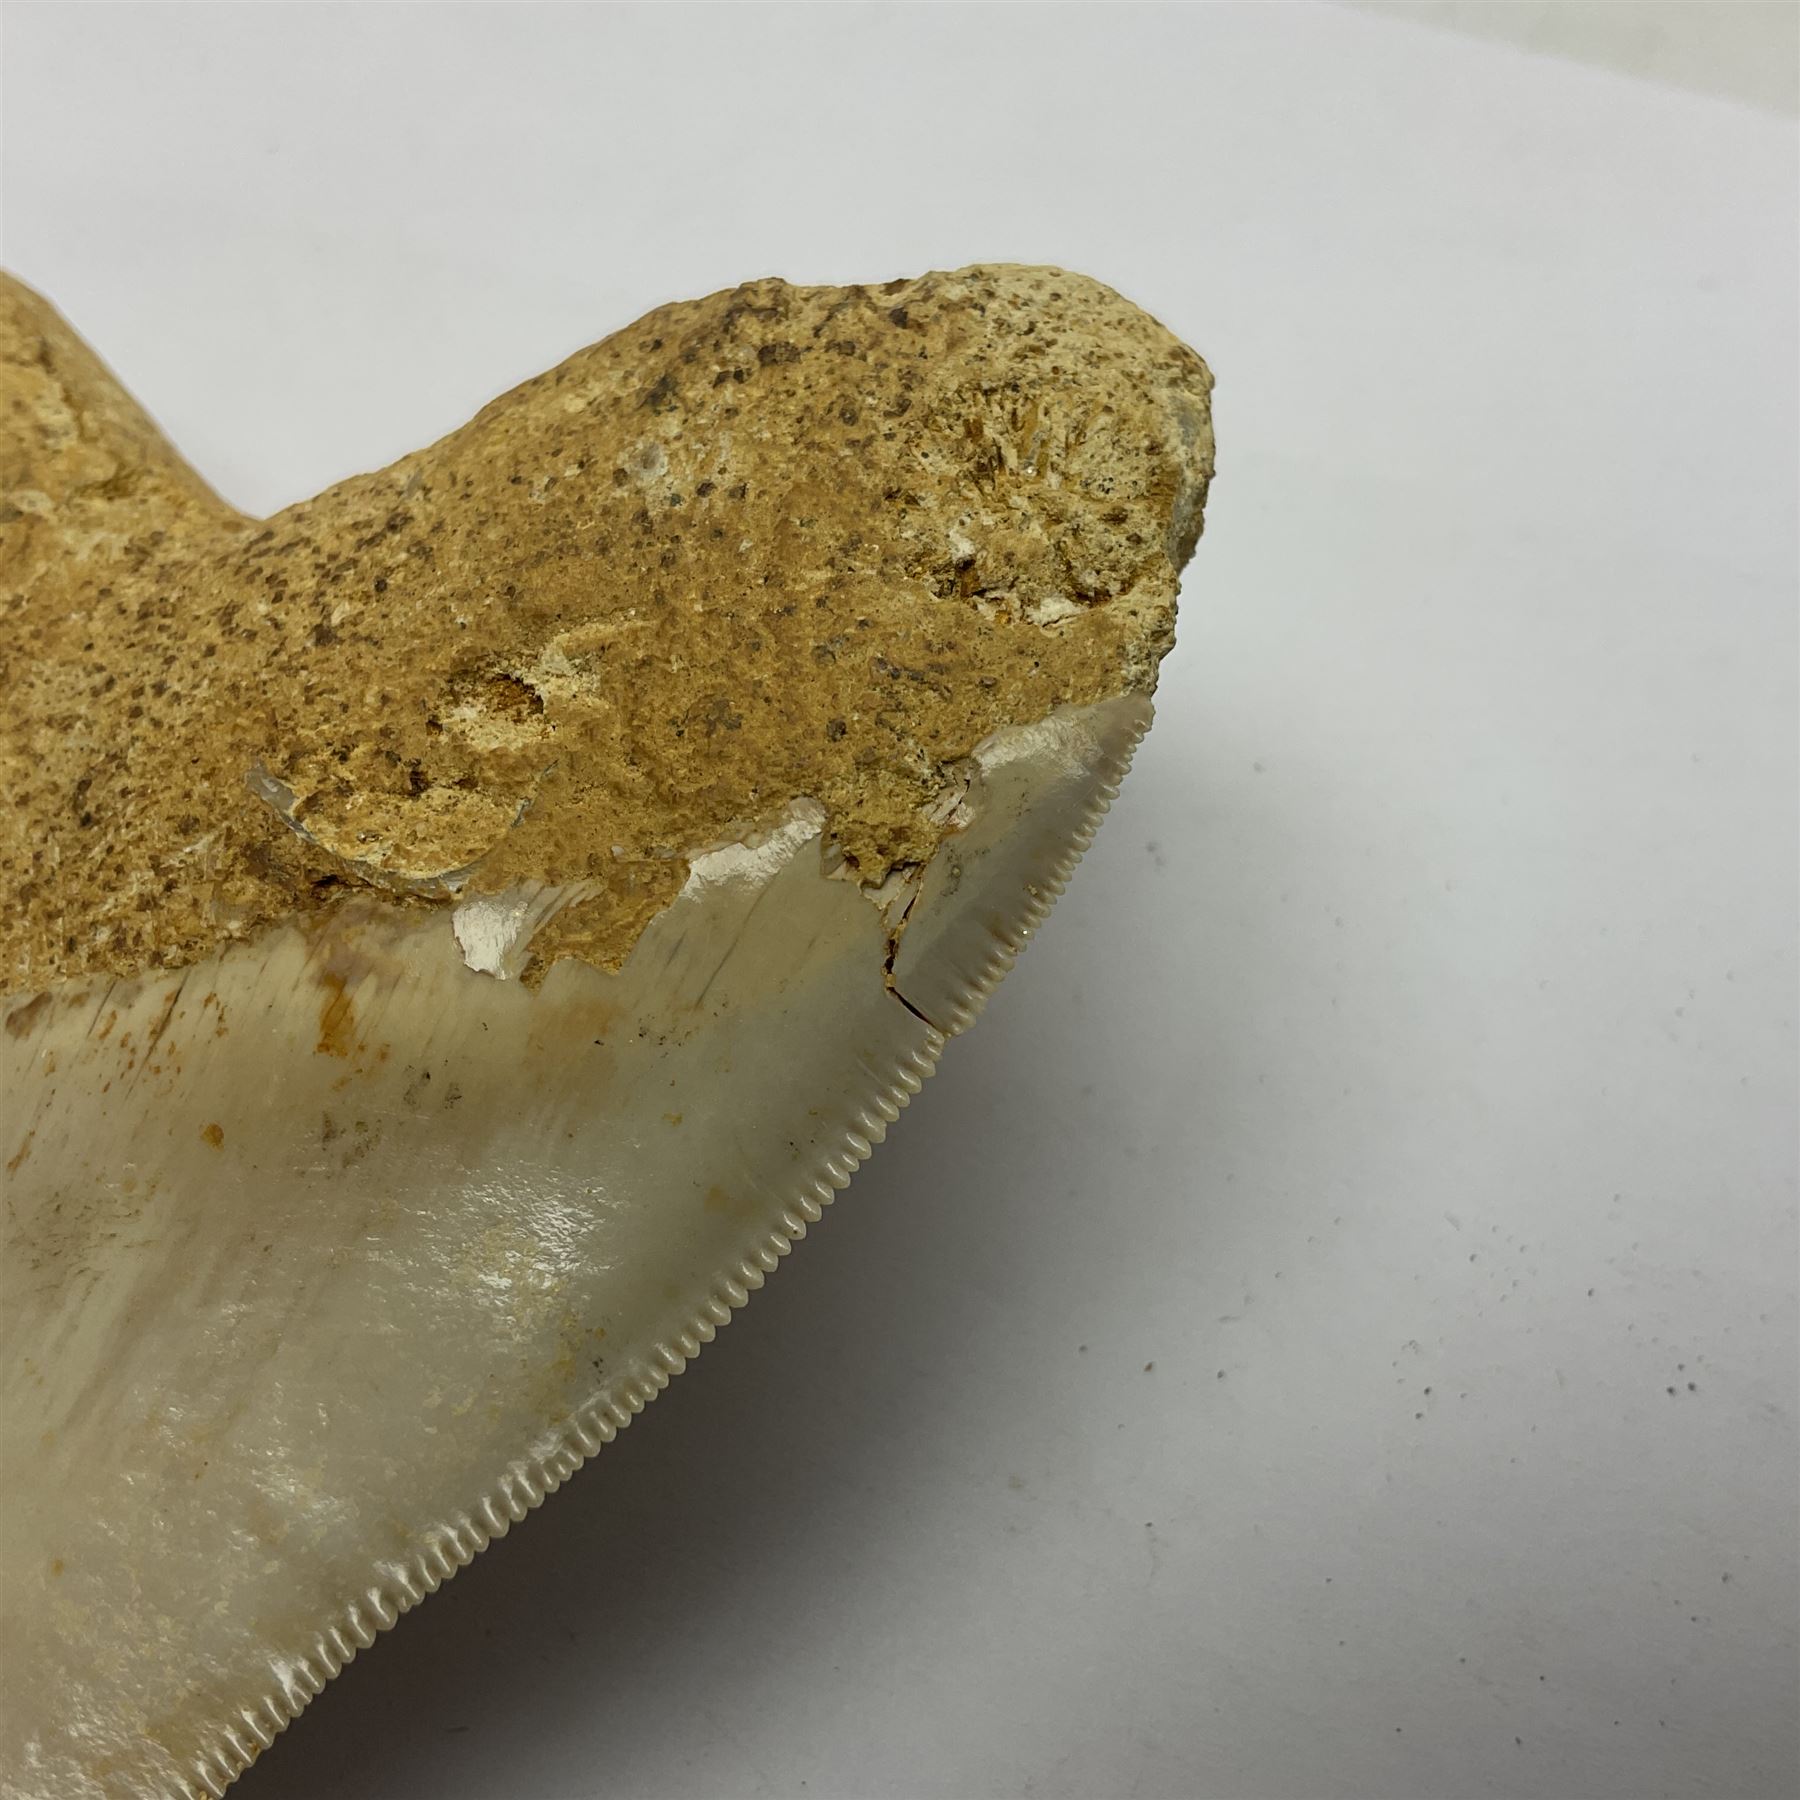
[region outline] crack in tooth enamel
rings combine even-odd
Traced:
[[[532,1499],[522,1506],[509,1491],[519,1476],[510,1471],[495,1484],[506,1505],[490,1493],[475,1508],[491,1522],[485,1531],[472,1514],[438,1530],[408,1565],[420,1592],[370,1590],[389,1612],[388,1625],[451,1577],[562,1484],[654,1398],[762,1283],[763,1272],[746,1263],[737,1275],[720,1277],[687,1329],[696,1347],[673,1368],[651,1368],[646,1384],[627,1375],[620,1396],[605,1396],[576,1411],[561,1427],[576,1441],[556,1458],[557,1470],[542,1466]],[[1060,895],[1115,798],[1145,723],[1100,768],[1087,810],[1049,874],[1029,885],[1016,927],[996,937],[996,946],[958,1000],[953,1036],[968,1028]],[[867,1132],[869,1111],[892,1123],[935,1071],[948,1035],[934,1030],[923,1048],[910,1052],[875,1085],[857,1117],[865,1128],[846,1127],[839,1152],[823,1159],[823,1175],[812,1178],[810,1205],[804,1175],[797,1204],[815,1223],[880,1137]],[[310,1653],[282,1665],[287,1671],[260,1703],[279,1733],[378,1634],[363,1623],[360,1609],[354,1605],[315,1639]],[[191,1784],[148,1800],[222,1800],[228,1787],[254,1760],[223,1727],[212,1750],[203,1752],[192,1769]],[[783,1255],[804,1229],[771,1234]]]

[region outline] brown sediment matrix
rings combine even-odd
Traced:
[[[988,265],[876,287],[798,288],[770,279],[661,309],[502,397],[440,443],[257,522],[211,494],[53,309],[21,285],[0,278],[0,780],[0,993],[31,994],[69,977],[187,966],[266,926],[370,892],[419,908],[535,882],[581,892],[533,941],[535,975],[566,954],[612,969],[683,884],[691,856],[809,797],[862,882],[931,859],[965,758],[994,729],[1154,684],[1213,466],[1206,366],[1158,323],[1099,283],[1054,269]]]

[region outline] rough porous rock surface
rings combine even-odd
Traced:
[[[1154,320],[1097,282],[1052,269],[993,265],[871,287],[799,289],[771,279],[659,310],[491,404],[442,442],[260,522],[238,516],[209,492],[51,307],[0,277],[0,778],[0,992],[30,993],[66,977],[185,965],[258,928],[375,888],[416,906],[533,881],[584,886],[536,943],[541,962],[568,953],[613,967],[685,879],[688,858],[808,795],[823,805],[850,872],[870,883],[932,854],[963,757],[995,727],[1152,683],[1173,631],[1176,578],[1196,539],[1213,460],[1205,364]]]

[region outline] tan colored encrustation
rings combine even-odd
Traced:
[[[869,287],[799,289],[773,279],[663,308],[502,397],[438,444],[259,522],[237,515],[209,492],[50,307],[16,282],[0,286],[0,781],[0,991],[29,992],[71,975],[188,965],[230,940],[370,885],[426,903],[530,881],[586,885],[535,943],[539,971],[561,953],[613,968],[686,878],[689,855],[804,794],[821,804],[854,872],[869,884],[932,853],[953,768],[995,726],[1152,684],[1172,634],[1176,574],[1196,540],[1212,459],[1206,366],[1154,320],[1094,281],[1052,269],[992,266]]]
[[[504,397],[439,445],[259,523],[220,503],[45,302],[0,280],[0,1391],[0,1798],[27,1800],[217,1800],[349,1661],[595,1455],[681,1371],[819,1218],[1033,935],[1098,825],[1143,730],[1213,462],[1206,367],[1145,314],[1083,277],[1001,266],[867,288],[798,290],[770,280],[660,311]]]

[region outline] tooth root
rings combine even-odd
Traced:
[[[19,753],[17,807],[33,824],[33,903],[0,911],[0,989],[199,962],[227,944],[365,889],[460,909],[468,954],[496,976],[533,981],[560,955],[615,969],[709,845],[741,861],[746,832],[829,820],[834,854],[871,896],[904,879],[954,836],[971,750],[991,730],[1153,686],[1212,469],[1208,371],[1194,352],[1109,289],[1068,271],[995,266],[927,276],[886,291],[799,289],[771,280],[660,311],[504,397],[443,442],[259,524],[220,505],[44,300],[0,277],[0,434],[6,437],[8,561],[32,678],[15,684],[0,731]]]

